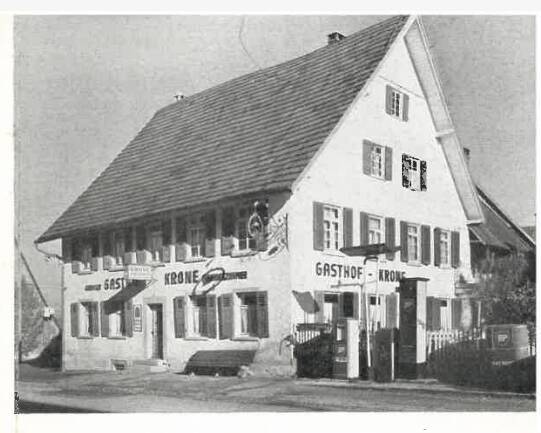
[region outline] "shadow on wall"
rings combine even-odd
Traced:
[[[43,349],[38,357],[28,361],[25,361],[25,363],[35,367],[44,368],[61,368],[62,340],[61,334],[58,334],[57,336],[50,340],[49,344]]]

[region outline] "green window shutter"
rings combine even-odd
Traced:
[[[427,162],[422,160],[421,162],[420,160],[420,187],[421,191],[426,191],[427,189]]]
[[[441,262],[441,244],[440,246],[441,229],[439,228],[435,228],[434,231],[434,265],[436,266],[440,266]]]
[[[207,295],[206,300],[207,324],[207,336],[210,338],[216,338],[217,333],[216,310],[216,295]]]
[[[234,294],[230,293],[219,296],[220,330],[220,339],[226,339],[233,338],[234,314],[233,298]]]
[[[401,254],[400,254],[402,263],[403,262],[407,262],[408,260],[408,253],[407,232],[407,222],[401,220],[400,225],[400,238]]]
[[[90,310],[91,318],[91,324],[92,326],[91,331],[91,335],[95,337],[99,336],[100,332],[99,331],[99,306],[98,302],[92,302],[91,305],[91,312]]]
[[[323,323],[324,321],[324,293],[325,292],[316,290],[315,292],[314,290],[314,299],[317,305],[317,310],[315,316],[315,322],[318,323]]]
[[[392,114],[392,87],[388,85],[386,85],[386,95],[385,106],[385,110],[387,114]]]
[[[363,246],[368,245],[369,241],[368,219],[368,214],[364,212],[360,212],[360,245]]]
[[[396,244],[395,220],[394,218],[393,218],[385,218],[385,243],[387,248],[395,248]],[[386,258],[389,260],[394,260],[395,256],[395,252],[386,253]]]
[[[353,210],[350,208],[343,208],[343,247],[351,247],[353,244]]]
[[[267,296],[267,292],[256,292],[256,303],[257,325],[258,338],[268,338],[269,336],[268,301]]]
[[[313,202],[313,246],[315,250],[324,251],[324,234],[323,221],[324,213],[323,204],[318,202]]]
[[[101,334],[102,337],[108,337],[109,335],[109,317],[107,313],[106,306],[106,302],[100,302],[100,310]]]
[[[403,95],[402,116],[402,120],[404,121],[408,121],[409,117],[409,95],[408,95],[404,93]]]
[[[451,232],[451,261],[452,267],[457,268],[460,264],[460,234],[458,231],[455,231]]]
[[[128,338],[133,336],[133,302],[130,298],[130,300],[126,301],[123,303],[124,313],[124,326],[125,334]]]
[[[362,152],[363,164],[363,173],[366,175],[371,175],[372,171],[371,168],[372,162],[371,157],[372,145],[374,144],[367,140],[363,140],[363,148]]]
[[[430,226],[422,225],[421,228],[421,262],[426,265],[429,265],[431,261],[431,233]]]
[[[70,306],[71,329],[71,336],[74,337],[78,337],[79,335],[79,303],[72,303]]]
[[[387,146],[385,146],[385,180],[390,181],[392,180],[392,148]]]
[[[174,298],[173,299],[174,325],[175,338],[185,338],[185,300],[184,296],[179,296]]]

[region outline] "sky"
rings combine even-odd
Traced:
[[[173,102],[177,91],[189,95],[243,74],[300,56],[325,45],[328,32],[337,31],[347,35],[385,18],[381,16],[298,15],[294,16],[49,16],[16,16],[14,31],[15,53],[15,192],[17,229],[25,256],[51,304],[60,307],[60,266],[48,262],[33,248],[33,243],[130,141],[158,109]],[[535,18],[520,16],[429,16],[423,18],[446,98],[461,143],[471,150],[471,171],[474,180],[520,225],[534,225],[535,218]],[[43,247],[50,250],[58,249],[58,241]],[[102,203],[106,207],[115,203]]]

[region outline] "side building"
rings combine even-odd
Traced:
[[[345,316],[368,321],[372,328],[400,326],[396,288],[403,277],[427,278],[427,291],[443,327],[453,327],[452,302],[458,282],[472,282],[468,225],[484,221],[481,206],[444,100],[420,18],[395,16],[347,37],[332,33],[328,45],[304,56],[232,80],[169,105],[159,111],[112,163],[36,242],[62,238],[64,264],[63,291],[63,368],[68,369],[107,369],[147,360],[164,360],[179,371],[200,352],[218,350],[255,351],[254,367],[285,374],[294,370],[290,352],[283,345],[299,323],[330,322]],[[388,248],[375,260],[343,253],[349,248],[383,245]]]

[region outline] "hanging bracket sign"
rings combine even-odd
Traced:
[[[148,281],[152,280],[152,267],[148,265],[142,265],[128,264],[125,269],[125,279],[134,281]]]

